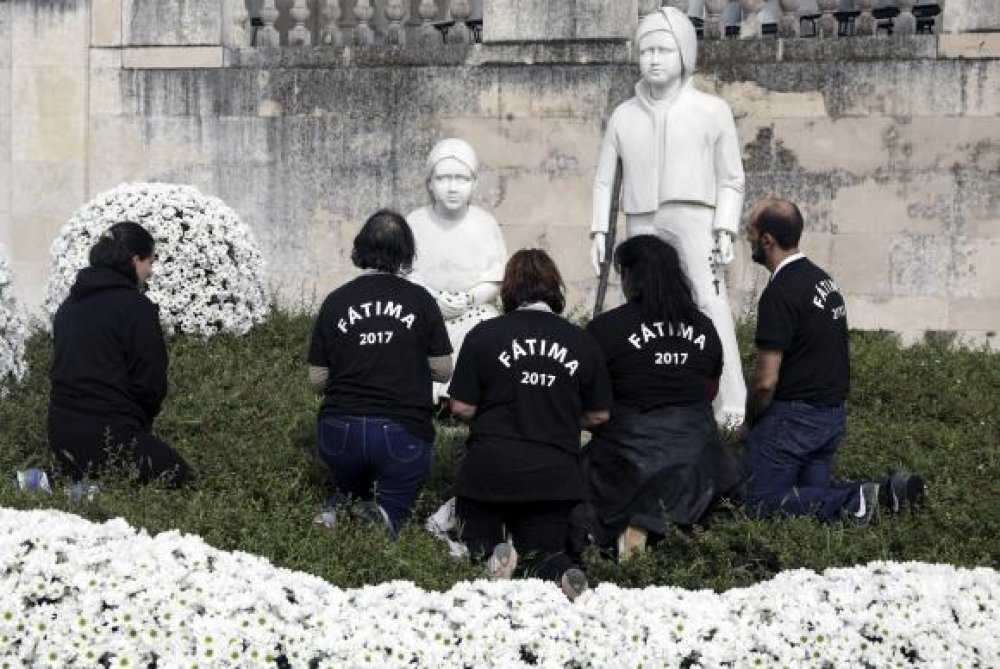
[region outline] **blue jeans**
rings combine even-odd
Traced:
[[[748,478],[745,505],[751,514],[767,517],[779,511],[791,515],[812,515],[826,522],[838,520],[846,508],[857,500],[857,485],[832,485],[833,456],[845,432],[846,420],[843,405],[829,406],[816,406],[800,401],[774,401],[749,433],[744,456],[744,465]]]
[[[431,469],[432,457],[431,443],[417,437],[390,419],[321,413],[318,418],[318,447],[319,455],[335,476],[337,492],[334,499],[341,499],[345,496],[363,500],[374,500],[387,514],[394,533],[399,531],[411,515],[418,494]]]

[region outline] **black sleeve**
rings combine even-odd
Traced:
[[[795,317],[793,307],[786,298],[776,290],[765,289],[760,301],[758,309],[758,318],[755,341],[758,348],[762,350],[785,351],[790,347],[794,334]]]
[[[470,405],[478,406],[481,401],[481,393],[482,385],[479,367],[477,338],[476,333],[478,326],[467,334],[459,352],[449,387],[449,397]]]
[[[585,411],[593,411],[610,410],[612,403],[611,383],[604,357],[596,342],[588,341],[589,359],[587,374],[581,381],[582,402]]]
[[[148,423],[147,427],[151,427],[154,419],[159,414],[162,403],[167,393],[167,376],[168,358],[157,307],[143,297],[144,302],[135,311],[136,316],[131,322],[126,354],[129,390],[146,415]]]
[[[444,320],[436,301],[427,293],[425,312],[427,316],[427,357],[438,357],[452,354],[453,350]]]
[[[314,324],[307,358],[308,364],[319,367],[329,367],[329,362],[327,358],[328,345],[325,334],[325,323],[328,317],[328,299],[322,306]]]

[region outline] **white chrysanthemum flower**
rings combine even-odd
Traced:
[[[768,582],[720,594],[663,587],[632,591],[604,583],[570,605],[554,584],[535,580],[459,583],[447,592],[425,592],[406,582],[391,582],[345,591],[312,576],[274,567],[261,557],[215,550],[198,538],[173,531],[151,537],[118,519],[99,525],[60,512],[0,510],[0,667],[7,658],[17,666],[148,666],[155,656],[157,666],[275,667],[281,664],[350,667],[471,666],[633,667],[638,666],[893,666],[898,665],[999,666],[1000,648],[993,630],[1000,611],[1000,577],[993,569],[961,569],[946,565],[879,563],[818,573],[804,570],[786,571]]]
[[[88,264],[89,251],[102,233],[117,222],[133,221],[145,227],[155,238],[158,258],[147,296],[160,307],[161,320],[166,334],[182,333],[209,336],[221,333],[242,334],[265,320],[268,310],[263,259],[252,232],[227,205],[217,198],[203,195],[192,186],[160,183],[133,183],[122,185],[100,194],[74,214],[51,245],[49,254],[50,270],[44,308],[51,317],[68,294],[78,271]]]
[[[12,290],[12,273],[4,252],[0,247],[0,398],[8,393],[8,385],[12,382],[19,383],[24,380],[27,373],[27,365],[25,357],[25,345],[28,335],[27,319],[19,303],[14,297]]]

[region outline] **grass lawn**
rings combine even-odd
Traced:
[[[311,326],[311,318],[274,312],[270,321],[244,337],[178,338],[170,342],[170,392],[156,431],[184,454],[199,475],[196,484],[183,490],[137,489],[121,478],[101,480],[101,493],[93,503],[72,504],[60,493],[48,497],[18,492],[13,471],[31,466],[52,467],[45,431],[51,344],[46,334],[34,335],[29,347],[31,373],[27,382],[0,401],[0,506],[25,509],[39,507],[65,508],[97,522],[119,516],[154,533],[174,528],[199,535],[216,548],[260,554],[280,566],[313,573],[343,588],[404,578],[426,589],[442,590],[481,573],[477,566],[451,560],[444,546],[415,523],[394,542],[374,527],[349,522],[330,534],[311,523],[326,495],[329,481],[313,455],[314,421],[318,401],[305,383],[304,358]],[[840,449],[837,471],[841,478],[859,478],[903,468],[922,473],[927,483],[928,505],[918,514],[886,519],[869,528],[820,524],[807,519],[751,520],[731,508],[715,514],[709,527],[689,534],[673,533],[649,553],[622,566],[587,555],[591,581],[611,581],[623,586],[672,585],[720,590],[756,583],[786,569],[848,566],[875,560],[942,562],[964,567],[1000,565],[1000,497],[998,451],[1000,444],[1000,355],[951,349],[941,341],[902,350],[891,336],[879,333],[852,333],[853,367],[848,436]],[[439,427],[433,475],[419,500],[416,516],[421,521],[449,496],[465,434],[463,427]],[[750,364],[749,330],[741,331],[746,366]]]

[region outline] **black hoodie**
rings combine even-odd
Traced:
[[[108,268],[88,267],[80,271],[68,297],[57,310],[53,323],[54,357],[50,373],[51,384],[50,409],[150,431],[167,391],[167,355],[159,318],[158,307],[138,290],[135,282],[122,274]]]

